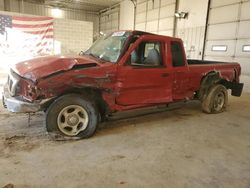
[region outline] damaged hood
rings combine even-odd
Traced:
[[[66,71],[71,69],[75,67],[76,66],[81,66],[83,69],[86,64],[86,68],[91,67],[100,66],[101,64],[96,60],[87,56],[74,56],[76,57],[68,56],[45,56],[47,57],[42,57],[36,58],[22,62],[21,62],[17,64],[13,67],[13,70],[22,77],[30,80],[35,81],[41,78],[60,72]]]

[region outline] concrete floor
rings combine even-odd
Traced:
[[[101,125],[95,136],[87,140],[71,141],[53,141],[47,136],[44,126],[44,113],[32,114],[29,119],[28,114],[11,114],[1,107],[0,112],[0,188],[10,183],[16,187],[105,187],[111,188],[124,187],[131,187],[197,188],[250,188],[250,93],[244,93],[241,98],[229,97],[229,109],[223,114],[209,115],[201,112],[199,102],[190,102],[180,107],[169,110],[162,109],[158,110],[148,110],[147,115],[125,119],[117,119]]]

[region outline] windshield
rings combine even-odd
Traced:
[[[97,58],[114,63],[116,63],[120,56],[122,52],[126,41],[129,35],[129,32],[121,31],[117,32],[115,32],[108,35],[102,37],[95,42],[90,49],[85,52],[85,54],[90,55]]]

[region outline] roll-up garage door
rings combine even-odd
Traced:
[[[119,16],[120,8],[121,7],[117,6],[106,10],[100,13],[100,32],[107,33],[113,31],[119,30]]]
[[[136,15],[136,22],[135,26],[136,30],[138,30],[150,32],[163,35],[173,36],[174,28],[174,23],[175,19],[174,16],[176,4],[176,0],[153,0],[155,1],[149,0],[138,0],[137,2]]]
[[[212,60],[226,61],[233,62],[239,62],[242,67],[242,72],[246,74],[250,74],[250,10],[250,0],[211,0],[209,14],[207,32],[205,51],[204,55],[205,59]]]

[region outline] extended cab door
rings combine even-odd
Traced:
[[[166,66],[166,51],[165,44],[164,40],[159,37],[155,36],[143,36],[135,42],[132,46],[128,51],[127,58],[122,65],[118,66],[117,82],[117,94],[116,103],[120,105],[130,105],[151,104],[164,103],[172,101],[172,76]]]
[[[193,91],[191,90],[190,89],[190,75],[189,68],[187,64],[185,53],[182,42],[181,40],[172,40],[174,41],[170,41],[171,55],[172,59],[173,75],[173,100],[180,100],[184,99],[189,98],[193,95]]]

